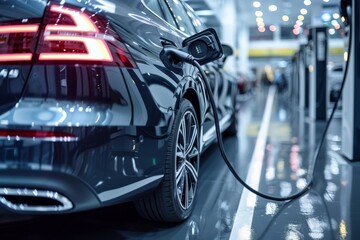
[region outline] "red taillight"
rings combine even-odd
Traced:
[[[53,5],[50,9],[50,23],[46,25],[44,35],[43,42],[41,46],[41,52],[38,59],[44,61],[55,60],[69,60],[92,61],[99,61],[112,62],[113,60],[111,53],[105,40],[104,39],[104,35],[99,35],[99,29],[88,15],[79,10]]]
[[[123,43],[119,40],[117,35],[110,27],[108,22],[101,16],[73,6],[52,5],[47,8],[44,18],[45,20],[42,27],[38,24],[13,22],[6,25],[0,25],[0,63],[13,62],[21,62],[34,60],[38,63],[60,62],[88,62],[112,64],[122,67],[135,67],[135,63]],[[36,51],[34,50],[35,44],[33,39],[40,39]]]
[[[38,60],[80,60],[103,61],[112,62],[113,59],[109,50],[105,42],[102,40],[86,37],[71,36],[54,35],[44,36],[44,41],[52,42],[54,46],[50,46],[50,51],[46,53],[41,53]],[[80,45],[84,48],[79,48]]]
[[[32,54],[30,53],[13,53],[11,54],[1,54],[0,57],[0,62],[15,61],[30,61],[32,57]]]
[[[48,131],[28,130],[0,130],[0,139],[13,140],[33,139],[34,140],[56,141],[78,141],[78,138],[74,135],[66,133]]]
[[[16,24],[14,25],[6,25],[0,26],[0,62],[28,61],[32,60],[33,42],[35,36],[36,36],[39,26],[38,24]]]
[[[29,33],[29,32],[33,33],[38,31],[38,24],[32,24],[30,25],[18,25],[4,26],[0,26],[0,34],[13,33]]]
[[[60,6],[53,5],[50,9],[52,13],[52,19],[49,20],[55,22],[52,24],[48,24],[45,29],[45,31],[61,31],[76,32],[80,32],[97,33],[98,29],[94,23],[89,18],[85,13],[79,10],[74,10],[69,8],[65,8]]]

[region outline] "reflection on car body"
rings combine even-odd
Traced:
[[[165,39],[177,46],[181,46],[183,39],[197,32],[193,25],[184,25],[169,8],[176,7],[184,19],[189,9],[180,1],[135,1],[131,0],[85,1],[68,0],[58,1],[36,0],[10,2],[0,0],[0,184],[0,214],[30,214],[72,212],[87,210],[134,200],[138,212],[145,218],[161,221],[180,221],[187,218],[191,213],[196,192],[200,155],[215,138],[211,113],[206,94],[196,69],[188,64],[184,64],[182,74],[175,73],[166,68],[159,57]],[[233,128],[230,132],[234,134],[236,86],[225,77],[220,77],[214,87],[217,97],[223,131]],[[206,68],[220,76],[224,74],[210,63]]]

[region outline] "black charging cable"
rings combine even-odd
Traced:
[[[208,81],[206,76],[199,63],[195,60],[193,65],[198,68],[202,78],[205,85],[206,90],[209,95],[210,104],[213,110],[216,133],[218,139],[217,143],[222,157],[225,163],[235,178],[247,189],[251,192],[259,196],[269,200],[278,201],[284,201],[291,200],[297,198],[302,195],[310,189],[311,181],[299,192],[295,194],[291,195],[287,197],[276,197],[265,194],[258,191],[253,188],[249,185],[239,176],[229,160],[227,156],[225,151],[219,124],[219,120],[213,95]]]
[[[237,173],[228,158],[225,151],[220,129],[219,124],[219,120],[212,92],[206,76],[199,63],[195,59],[192,64],[197,67],[205,84],[206,89],[209,96],[211,106],[213,110],[216,133],[218,139],[218,143],[219,149],[224,160],[227,166],[236,179],[246,188],[251,192],[259,196],[269,200],[278,201],[286,201],[295,199],[303,195],[310,189],[314,179],[314,169],[316,168],[316,164],[328,130],[337,108],[342,95],[343,89],[346,81],[346,77],[348,72],[350,55],[351,49],[352,28],[350,27],[349,35],[348,58],[346,62],[341,86],[339,95],[333,106],[332,111],[328,120],[327,120],[325,128],[321,137],[321,139],[315,151],[314,157],[314,161],[309,169],[309,173],[310,179],[305,187],[300,191],[294,194],[290,195],[286,197],[277,197],[265,194],[258,191],[253,188],[244,181]]]
[[[294,194],[290,195],[286,197],[277,197],[262,193],[252,187],[245,182],[238,174],[229,160],[226,154],[222,138],[216,104],[215,103],[213,94],[207,77],[204,71],[201,66],[194,57],[187,53],[178,49],[174,48],[164,48],[163,50],[165,54],[164,55],[170,58],[175,58],[181,61],[186,62],[193,65],[198,69],[204,84],[205,84],[205,88],[209,96],[210,104],[213,111],[214,122],[216,133],[218,146],[222,157],[225,163],[232,174],[246,189],[255,194],[263,198],[274,201],[287,201],[295,199],[307,193],[313,183],[314,179],[314,172],[321,148],[322,148],[327,132],[336,110],[343,91],[348,70],[349,60],[350,56],[351,42],[351,38],[352,32],[350,26],[349,37],[349,41],[348,60],[346,63],[341,86],[339,96],[334,105],[331,113],[329,118],[327,122],[320,141],[316,148],[314,156],[314,160],[312,164],[309,168],[309,173],[310,179],[304,188],[300,191]]]

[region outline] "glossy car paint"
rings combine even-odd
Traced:
[[[182,98],[188,98],[195,108],[200,127],[200,148],[202,152],[215,138],[214,126],[208,122],[212,119],[205,91],[194,67],[184,64],[183,74],[176,74],[165,68],[158,55],[167,41],[181,47],[182,41],[187,35],[157,16],[141,1],[77,1],[73,0],[59,1],[6,1],[0,0],[0,27],[15,24],[25,25],[34,24],[39,27],[38,31],[27,34],[24,38],[31,48],[32,55],[30,61],[0,61],[0,188],[4,191],[8,189],[28,189],[56,193],[66,197],[73,205],[68,211],[80,211],[137,199],[156,188],[164,176],[164,164],[167,142],[177,109]],[[111,62],[88,60],[41,60],[42,44],[45,39],[47,23],[51,6],[62,6],[104,18],[105,28],[103,36],[109,45],[115,60]],[[211,79],[218,101],[223,131],[229,126],[234,107],[232,84],[220,79]],[[35,212],[31,209],[12,205],[5,201],[5,192],[0,194],[1,209],[7,212]],[[0,45],[8,41],[6,33],[0,33]],[[28,195],[35,197],[37,192]],[[61,210],[48,210],[53,213]]]

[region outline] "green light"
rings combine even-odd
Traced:
[[[152,162],[153,166],[156,166],[157,165],[157,161],[156,158],[152,158]]]
[[[199,55],[202,51],[200,46],[196,46],[196,50]]]

